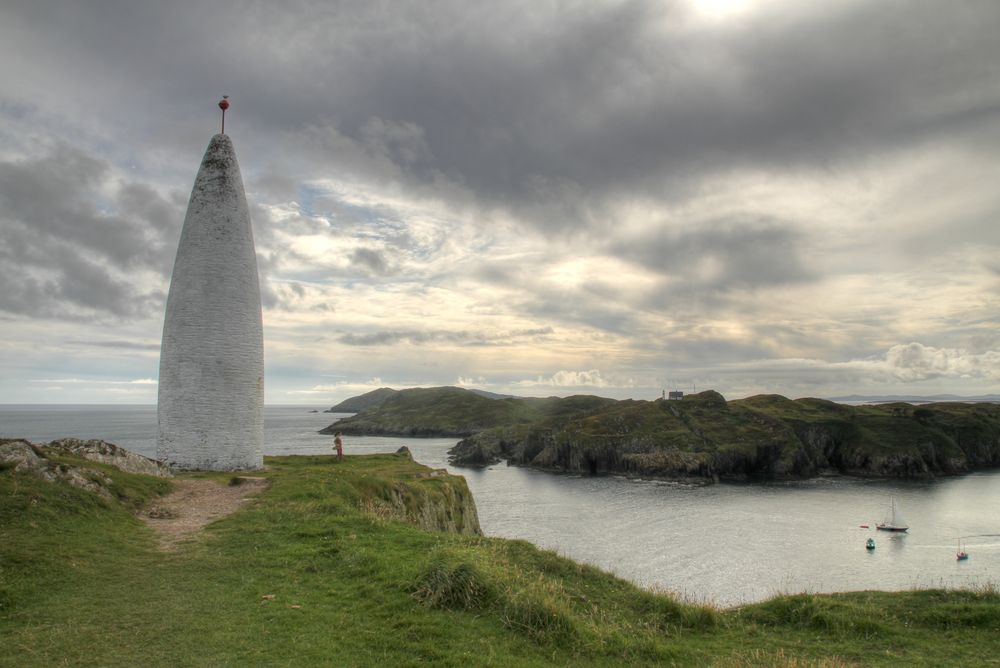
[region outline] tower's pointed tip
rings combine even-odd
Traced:
[[[222,100],[218,101],[218,105],[222,112],[222,123],[221,134],[225,134],[225,118],[226,110],[230,107],[229,96],[227,95],[223,95]]]

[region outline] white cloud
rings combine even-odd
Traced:
[[[302,397],[327,400],[331,399],[342,399],[366,393],[386,386],[399,390],[433,386],[429,384],[415,383],[384,382],[381,378],[376,377],[366,381],[355,382],[351,381],[343,381],[335,383],[318,384],[306,389],[294,389],[286,391],[284,394],[295,397]]]
[[[38,383],[82,384],[91,385],[158,385],[157,379],[146,378],[127,380],[111,380],[95,379],[73,378],[55,378],[51,379],[33,379],[29,382]]]
[[[975,353],[961,349],[947,348],[935,348],[914,342],[894,346],[887,351],[884,360],[885,367],[896,378],[905,382],[938,378],[984,378],[992,380],[1000,380],[1000,351],[986,351],[982,353]]]
[[[547,377],[538,376],[536,379],[516,381],[512,385],[523,387],[581,388],[629,388],[636,387],[636,381],[631,378],[605,378],[601,371],[597,369],[578,371],[560,370]]]
[[[990,350],[978,353],[956,348],[945,348],[929,346],[916,342],[891,346],[885,353],[862,359],[855,359],[843,362],[831,362],[820,359],[798,358],[767,359],[727,365],[729,371],[744,374],[754,373],[808,377],[823,377],[837,375],[852,379],[856,382],[909,383],[939,379],[957,379],[991,381],[1000,380],[1000,351]]]

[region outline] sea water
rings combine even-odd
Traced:
[[[475,497],[483,530],[489,535],[524,539],[579,561],[595,565],[648,588],[674,592],[689,600],[727,606],[762,600],[781,593],[994,586],[1000,583],[1000,471],[926,481],[863,480],[835,477],[788,483],[691,485],[608,476],[590,477],[551,474],[501,464],[478,470],[447,466],[447,451],[457,439],[345,437],[345,454],[391,452],[406,444],[418,462],[465,476]],[[43,442],[66,436],[103,439],[148,456],[155,454],[156,406],[14,406],[0,406],[0,436]],[[264,415],[265,455],[332,454],[332,437],[316,433],[339,417],[305,406],[267,406]],[[893,497],[912,528],[905,534],[891,534],[874,530]],[[955,556],[960,535],[971,558],[959,563]],[[876,540],[876,550],[867,552],[864,541],[871,536]]]

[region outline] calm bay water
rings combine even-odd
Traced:
[[[691,600],[731,605],[761,600],[780,593],[910,589],[916,587],[963,587],[1000,584],[1000,471],[922,482],[875,481],[829,478],[794,483],[696,486],[618,478],[556,475],[500,465],[477,471],[446,466],[446,452],[456,439],[413,439],[350,437],[345,440],[345,453],[391,452],[406,444],[419,462],[465,476],[475,496],[482,526],[488,535],[525,539],[574,559],[592,564],[647,587],[673,591]],[[0,406],[0,435],[42,442],[66,436],[104,439],[150,457],[155,453],[156,406]],[[310,407],[272,406],[265,408],[265,455],[332,453],[332,438],[315,433],[338,416],[309,412]],[[909,534],[892,535],[859,527],[879,521],[893,495],[911,526]],[[955,561],[957,537],[963,536],[970,560]],[[863,549],[869,535],[878,542],[874,553]]]

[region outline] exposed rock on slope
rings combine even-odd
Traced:
[[[172,475],[170,468],[161,462],[142,456],[103,440],[84,440],[73,438],[65,438],[51,442],[43,447],[48,451],[55,451],[73,454],[88,460],[111,465],[125,472],[164,477],[168,477]]]
[[[141,456],[107,442],[98,440],[83,441],[78,439],[63,439],[44,445],[34,444],[22,439],[0,439],[0,470],[4,469],[33,474],[51,482],[63,482],[92,492],[106,499],[113,498],[109,489],[112,485],[111,479],[99,470],[77,466],[64,460],[66,455],[110,465],[127,472],[166,477],[171,475],[169,468],[160,463]]]

